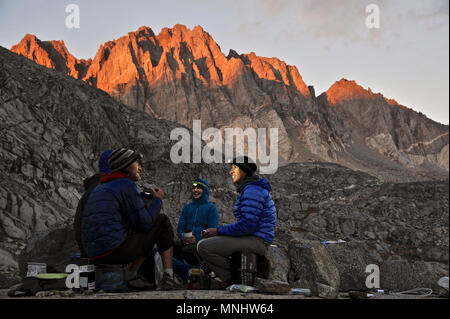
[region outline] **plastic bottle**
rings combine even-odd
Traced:
[[[336,241],[322,241],[321,243],[326,245],[327,244],[338,244],[347,242],[340,239]]]
[[[227,286],[227,290],[234,292],[242,292],[244,293],[253,292],[257,290],[256,288],[251,286],[239,284],[234,284],[228,287]]]
[[[301,295],[310,295],[311,293],[310,289],[302,288],[292,288],[291,291],[292,294]]]

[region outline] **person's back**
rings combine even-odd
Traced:
[[[89,257],[94,257],[117,248],[126,238],[131,228],[140,231],[149,231],[151,228],[156,217],[156,214],[152,215],[144,211],[144,204],[134,182],[126,177],[119,177],[102,183],[91,192],[89,199],[85,206],[83,221],[84,246]]]
[[[84,210],[87,201],[91,193],[100,183],[100,179],[103,174],[107,174],[111,172],[110,168],[108,163],[109,157],[113,151],[111,150],[107,150],[100,155],[98,163],[98,172],[92,176],[84,179],[83,184],[85,192],[80,199],[78,204],[76,210],[74,221],[74,229],[75,237],[77,244],[79,248],[81,257],[84,258],[88,256],[83,246],[82,241],[82,222]]]

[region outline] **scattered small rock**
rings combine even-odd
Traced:
[[[58,295],[58,291],[52,290],[50,291],[40,291],[36,293],[36,297],[46,297]]]
[[[260,278],[256,278],[255,281],[255,287],[259,292],[264,293],[282,295],[289,294],[291,289],[291,288],[288,282],[285,282],[277,280],[269,280]]]
[[[61,297],[73,297],[75,296],[75,292],[72,290],[66,290],[64,291],[60,291],[59,293]]]
[[[92,290],[85,290],[83,293],[83,295],[88,296],[94,295],[96,293]]]
[[[317,286],[318,296],[322,298],[329,299],[335,299],[337,298],[339,294],[339,290],[334,287],[318,283],[317,282]]]

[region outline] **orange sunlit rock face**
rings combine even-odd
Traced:
[[[56,69],[64,72],[67,74],[76,78],[82,78],[89,67],[91,60],[76,59],[75,57],[70,54],[65,45],[64,41],[41,41],[34,35],[27,34],[21,41],[20,43],[12,47],[11,51],[24,56],[36,62],[37,63],[46,67]]]
[[[350,81],[345,79],[340,79],[342,80],[336,82],[326,91],[327,99],[330,105],[335,106],[347,101],[352,100],[359,100],[357,99],[368,100],[383,99],[386,103],[392,106],[397,106],[404,107],[397,103],[397,101],[393,99],[389,99],[385,98],[382,94],[378,93],[373,93],[371,88],[365,89],[354,81]]]
[[[76,78],[81,79],[113,95],[119,90],[123,96],[130,87],[130,83],[139,82],[151,87],[161,82],[171,81],[172,78],[181,79],[186,75],[200,81],[206,86],[223,85],[228,86],[239,80],[240,76],[249,76],[252,71],[261,79],[280,82],[286,87],[292,87],[306,97],[310,96],[309,90],[295,66],[290,66],[276,58],[267,58],[259,57],[252,53],[242,57],[249,62],[244,64],[240,57],[227,58],[212,37],[198,25],[192,31],[183,25],[179,24],[170,29],[165,27],[157,36],[149,27],[144,26],[116,40],[107,42],[101,46],[93,60],[78,60],[70,54],[62,41],[41,41],[34,36],[27,34],[20,43],[12,47],[11,51],[22,55],[44,66],[62,71]]]
[[[251,52],[252,53],[243,55],[250,61],[249,65],[258,76],[262,79],[274,81],[278,81],[283,84],[287,87],[292,87],[299,91],[303,96],[307,97],[311,96],[309,90],[295,66],[288,66],[285,62],[281,61],[277,58],[272,58],[258,57],[255,53]]]
[[[394,106],[399,106],[399,103],[394,99],[389,99],[387,98],[385,99],[388,104]]]

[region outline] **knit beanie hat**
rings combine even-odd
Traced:
[[[132,150],[124,148],[120,148],[122,149],[114,150],[112,153],[109,159],[109,165],[112,172],[122,170],[126,168],[132,164],[137,160],[139,160],[143,158],[142,154],[136,152]]]
[[[246,156],[241,156],[243,157],[237,157],[232,160],[232,164],[233,164],[239,167],[241,170],[245,172],[247,176],[251,176],[255,173],[257,169],[257,165],[251,159]]]

